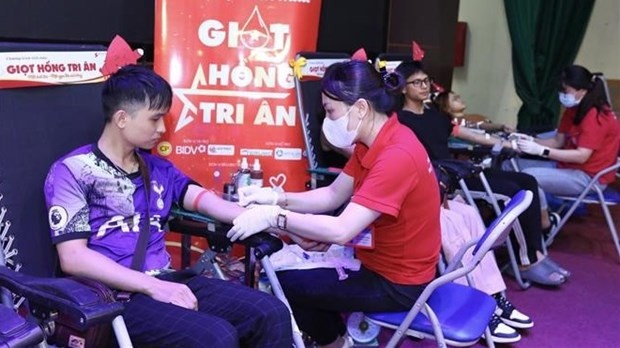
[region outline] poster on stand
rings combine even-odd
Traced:
[[[166,122],[167,130],[166,138],[157,148],[157,153],[171,160],[184,171],[202,184],[220,190],[238,167],[241,158],[246,157],[251,165],[258,158],[265,175],[265,184],[282,186],[288,190],[302,190],[307,179],[306,163],[302,156],[304,149],[294,88],[294,80],[289,62],[299,50],[314,51],[316,44],[321,1],[216,0],[212,1],[160,0],[156,2],[156,17],[154,69],[171,83],[174,90],[173,106]]]
[[[321,0],[221,0],[203,1],[181,0],[156,0],[154,69],[171,83],[174,95],[171,111],[166,117],[166,134],[156,148],[156,153],[172,161],[183,171],[204,186],[221,192],[225,184],[231,182],[231,176],[239,167],[242,157],[247,158],[250,168],[257,159],[264,173],[264,184],[290,191],[304,190],[308,179],[305,149],[296,100],[293,72],[289,63],[299,51],[314,51],[316,47]]]

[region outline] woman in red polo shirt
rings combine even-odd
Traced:
[[[560,102],[566,109],[561,118],[555,137],[547,139],[522,139],[518,141],[519,150],[525,153],[551,159],[552,161],[533,161],[523,160],[518,163],[524,172],[536,177],[541,189],[549,194],[575,196],[582,192],[597,172],[616,163],[620,150],[620,122],[612,110],[607,99],[602,80],[582,66],[572,64],[563,70],[560,77],[561,85],[559,96]],[[597,185],[602,189],[615,180],[615,172],[610,172],[600,178]]]
[[[334,269],[291,270],[278,272],[278,277],[300,327],[320,346],[331,347],[347,346],[344,323],[340,313],[362,311],[397,311],[408,310],[435,275],[441,245],[439,212],[440,202],[438,184],[427,153],[412,131],[398,122],[394,114],[396,97],[404,85],[402,78],[392,73],[383,77],[366,60],[332,64],[326,71],[322,81],[322,101],[326,114],[323,131],[329,142],[341,148],[356,144],[353,154],[340,174],[331,185],[309,191],[294,193],[275,193],[268,188],[240,193],[242,201],[263,204],[247,211],[234,220],[234,226],[228,234],[232,240],[245,237],[270,227],[282,229],[307,250],[313,243],[346,244],[369,226],[372,240],[366,248],[357,248],[355,254],[362,264],[360,271],[348,271],[346,279],[340,280]],[[346,208],[337,216],[322,214],[334,210],[346,203]]]

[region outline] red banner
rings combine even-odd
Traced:
[[[316,46],[321,0],[221,0],[203,1],[181,0],[157,0],[156,4],[154,69],[171,83],[174,91],[174,99],[170,114],[166,118],[167,135],[157,147],[158,154],[171,160],[183,171],[204,186],[221,191],[224,184],[231,181],[231,175],[238,169],[241,158],[245,156],[251,166],[257,158],[264,172],[264,185],[279,186],[291,191],[303,190],[308,177],[306,170],[308,166],[296,100],[293,72],[288,62],[300,51],[314,51]]]

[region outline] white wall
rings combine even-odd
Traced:
[[[468,31],[465,62],[465,66],[454,68],[453,90],[461,95],[468,106],[467,112],[485,115],[495,122],[515,125],[517,112],[522,103],[515,92],[512,70],[510,38],[502,0],[460,0],[459,21],[468,22]],[[620,79],[620,0],[596,0],[589,26],[575,63],[583,65],[591,70],[604,72],[608,79]]]
[[[593,72],[603,72],[608,79],[620,79],[620,1],[616,0],[596,0],[587,31],[574,64],[583,65]]]

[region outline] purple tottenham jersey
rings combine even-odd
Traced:
[[[120,170],[94,145],[87,145],[77,149],[55,162],[52,166],[45,182],[45,193],[53,244],[73,239],[88,238],[88,247],[127,267],[130,266],[140,231],[141,219],[144,215],[146,200],[142,176],[138,173],[128,175]],[[150,171],[150,220],[151,235],[147,250],[144,269],[151,270],[166,267],[170,261],[170,257],[166,250],[163,227],[167,220],[172,204],[181,201],[189,184],[193,182],[168,161],[150,154],[141,153]]]

